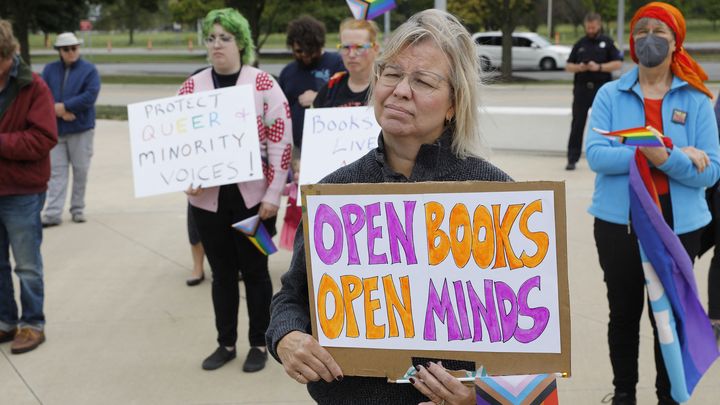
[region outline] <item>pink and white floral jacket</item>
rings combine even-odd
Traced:
[[[255,105],[261,154],[265,179],[236,183],[247,207],[250,208],[262,202],[266,202],[278,206],[286,181],[292,153],[292,126],[289,105],[283,92],[272,76],[265,72],[250,66],[243,66],[237,81],[237,85],[250,84],[254,86]],[[178,91],[178,95],[190,94],[214,89],[211,68],[202,71],[187,79]],[[209,187],[197,196],[188,196],[189,201],[193,206],[212,212],[217,212],[218,206],[219,187]]]

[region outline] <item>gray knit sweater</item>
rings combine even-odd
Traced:
[[[397,182],[448,181],[513,181],[508,175],[485,160],[473,157],[459,160],[450,150],[451,136],[445,133],[433,145],[424,145],[420,148],[410,179],[393,171],[386,162],[382,134],[380,135],[377,148],[355,162],[335,171],[320,182],[324,183],[374,183]],[[278,342],[288,333],[295,330],[311,333],[305,253],[302,223],[296,235],[294,246],[294,252],[289,271],[282,276],[282,288],[273,298],[271,306],[271,321],[266,334],[267,346],[274,357],[280,362],[276,350]],[[313,399],[320,404],[336,405],[351,404],[365,405],[382,404],[415,404],[428,400],[410,384],[391,384],[384,378],[346,376],[341,382],[328,383],[321,381],[308,384],[308,390]],[[466,364],[443,360],[443,365],[448,368],[468,368]]]

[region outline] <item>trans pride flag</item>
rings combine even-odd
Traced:
[[[671,395],[676,402],[686,402],[704,373],[719,355],[715,339],[710,322],[699,300],[691,260],[679,239],[665,221],[660,210],[656,193],[645,158],[640,152],[636,150],[636,158],[631,162],[629,179],[630,195],[630,208],[632,223],[639,241],[643,266],[652,312],[656,322],[661,350],[671,385]]]

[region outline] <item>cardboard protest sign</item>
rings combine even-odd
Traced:
[[[570,374],[570,319],[568,291],[564,184],[554,182],[506,183],[474,182],[445,183],[325,184],[303,186],[305,247],[313,334],[338,362],[346,375],[381,376],[394,380],[403,375],[415,357],[473,361],[478,369],[482,364],[490,375],[529,374],[559,372]]]
[[[303,132],[302,153],[299,184],[304,185],[318,183],[323,178],[337,169],[355,161],[377,147],[377,141],[381,130],[375,119],[374,112],[370,106],[354,107],[320,108],[306,109]]]
[[[191,185],[207,187],[263,179],[253,92],[250,85],[243,85],[186,95],[153,100],[128,105],[128,113],[135,192],[135,197],[140,197],[185,190]]]

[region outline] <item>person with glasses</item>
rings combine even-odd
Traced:
[[[312,107],[318,91],[335,73],[345,70],[340,54],[322,51],[325,44],[325,28],[323,23],[310,16],[306,15],[290,22],[287,28],[286,44],[292,51],[295,60],[284,67],[280,74],[278,81],[290,104],[292,119],[293,143],[296,148],[301,148],[305,109]]]
[[[379,47],[376,41],[379,29],[376,23],[371,20],[359,20],[350,18],[343,21],[340,26],[339,31],[340,42],[337,46],[346,70],[336,73],[319,91],[313,103],[313,107],[342,107],[361,106],[367,104],[367,96],[374,62],[379,52]]]
[[[209,370],[218,369],[236,357],[236,348],[240,294],[238,285],[240,268],[244,280],[249,322],[248,338],[250,347],[242,368],[246,372],[254,372],[264,369],[267,357],[264,337],[269,321],[269,306],[273,291],[268,268],[268,257],[252,244],[248,238],[232,228],[232,224],[258,214],[270,235],[275,235],[275,221],[288,170],[292,148],[290,131],[291,122],[287,100],[272,75],[251,66],[256,56],[248,21],[233,8],[211,10],[203,20],[202,27],[212,68],[202,70],[185,81],[178,94],[190,94],[238,85],[251,85],[253,90],[257,123],[263,164],[264,179],[213,187],[205,187],[201,184],[186,191],[197,230],[211,268],[212,280],[211,288],[218,348],[202,362],[202,369]]]
[[[96,68],[93,64],[81,58],[80,46],[82,42],[71,32],[65,32],[57,36],[54,46],[59,54],[59,60],[45,65],[42,76],[52,92],[55,102],[55,112],[59,135],[59,142],[51,152],[52,173],[48,186],[47,201],[42,220],[43,227],[50,227],[60,225],[65,204],[69,180],[69,172],[72,168],[72,182],[70,204],[71,220],[76,223],[86,223],[85,210],[85,196],[91,159],[93,152],[93,143],[95,123],[95,104],[100,88],[100,78]]]
[[[396,29],[374,65],[370,86],[369,105],[373,106],[377,121],[382,130],[378,139],[378,147],[356,161],[339,169],[323,179],[321,183],[400,183],[434,181],[513,181],[506,173],[480,157],[479,110],[479,66],[471,36],[456,17],[443,11],[432,9],[417,13]],[[270,325],[266,335],[268,348],[275,359],[282,363],[286,374],[299,383],[306,384],[311,397],[320,404],[416,404],[420,403],[451,404],[476,404],[474,391],[449,375],[445,368],[475,370],[479,365],[469,362],[446,360],[415,365],[419,371],[411,384],[389,384],[386,378],[345,376],[333,357],[312,336],[302,223],[296,235],[294,254],[288,272],[282,276],[282,289],[273,297]]]
[[[379,51],[379,47],[376,42],[379,29],[376,23],[371,20],[358,20],[350,18],[342,22],[339,29],[341,42],[337,45],[344,64],[347,70],[336,73],[319,91],[312,105],[317,108],[362,106],[367,104],[367,96],[372,73],[372,67]],[[301,210],[296,201],[297,178],[299,178],[299,159],[296,155],[293,161],[294,178],[288,192],[289,196],[281,233],[281,246],[292,249],[293,239],[298,225],[302,217]]]

